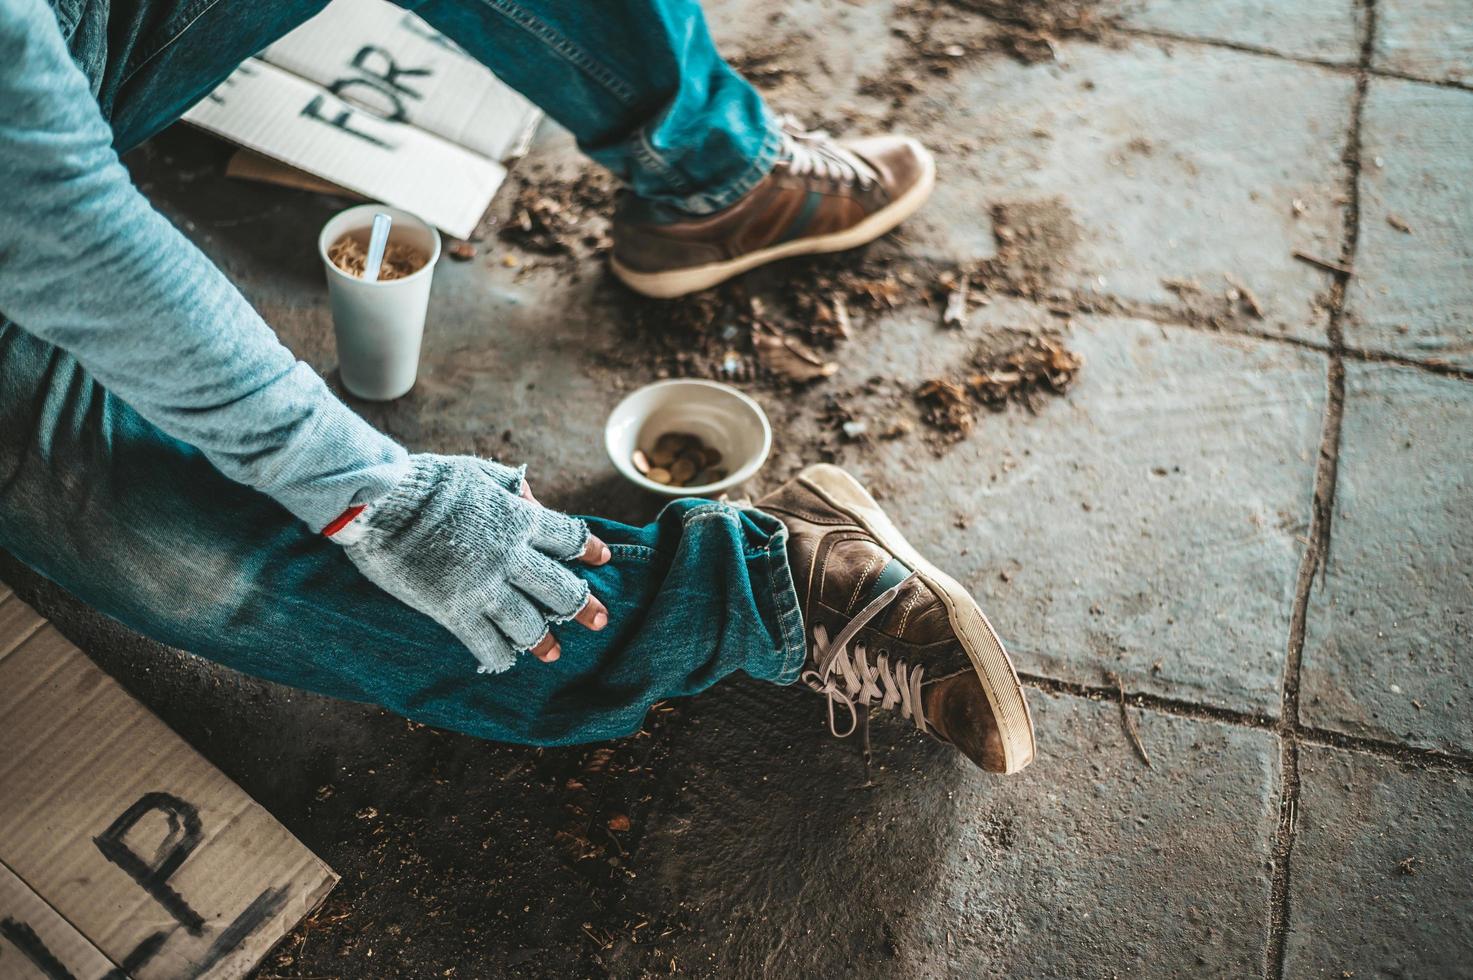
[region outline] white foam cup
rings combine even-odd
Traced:
[[[319,251],[326,270],[342,383],[349,392],[362,399],[384,401],[404,396],[415,383],[434,267],[441,256],[441,242],[437,230],[411,213],[372,202],[342,211],[325,224],[319,236]],[[346,233],[360,239],[366,252],[374,214],[387,213],[393,220],[388,244],[406,244],[428,256],[425,265],[405,278],[370,282],[340,270],[328,258],[329,247]]]

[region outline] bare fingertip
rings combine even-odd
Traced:
[[[592,628],[595,630],[601,630],[607,625],[608,617],[606,613],[599,612],[594,615],[592,622]]]

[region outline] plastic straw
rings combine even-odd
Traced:
[[[374,216],[363,276],[366,281],[373,282],[378,280],[389,236],[392,220],[387,213],[378,213]]]

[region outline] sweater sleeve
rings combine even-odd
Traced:
[[[44,0],[5,0],[0,5],[0,311],[27,331],[71,353],[99,382],[164,431],[201,449],[222,473],[271,496],[317,531],[350,506],[380,497],[408,474],[407,452],[339,401],[310,367],[296,359],[221,272],[139,194],[111,146],[111,135],[81,71],[71,62],[54,15]]]

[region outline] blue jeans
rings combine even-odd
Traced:
[[[601,568],[576,567],[610,609],[611,625],[599,634],[568,624],[557,628],[564,655],[552,666],[525,659],[505,674],[487,677],[450,633],[367,582],[339,550],[265,496],[227,479],[196,449],[161,432],[97,383],[69,354],[0,319],[0,546],[88,603],[142,634],[251,674],[341,698],[378,703],[416,720],[497,740],[545,745],[598,740],[636,732],[652,702],[695,693],[737,670],[781,684],[795,681],[805,655],[804,630],[787,561],[785,530],[769,515],[698,500],[678,501],[642,529],[590,518],[592,529],[612,548],[613,560]],[[765,108],[716,56],[697,6],[680,0],[590,4],[588,12],[551,0],[528,6],[496,0],[430,0],[418,12],[567,124],[590,151],[645,193],[713,205],[742,190],[770,151]],[[148,137],[230,72],[236,62],[316,11],[318,3],[218,4],[210,0],[113,3],[112,22],[96,0],[57,0],[59,17],[123,148]]]
[[[641,197],[695,213],[711,212],[733,203],[766,176],[780,152],[781,132],[759,94],[721,59],[710,36],[698,0],[398,0],[485,64],[574,134],[584,152],[609,169]],[[213,0],[52,0],[73,56],[90,79],[121,153],[161,130],[222,81],[240,63],[322,9],[327,0],[254,0],[246,4]]]

